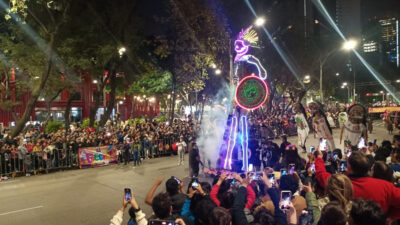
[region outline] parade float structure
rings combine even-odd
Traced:
[[[258,58],[251,54],[250,49],[258,47],[258,36],[256,31],[251,26],[240,32],[237,39],[234,43],[234,47],[236,54],[234,61],[235,71],[233,78],[235,89],[235,98],[232,105],[234,105],[229,130],[228,140],[223,168],[227,170],[234,170],[249,171],[249,162],[248,146],[249,142],[248,123],[248,117],[249,113],[258,109],[265,103],[269,96],[269,88],[266,81],[267,77],[267,72]],[[250,73],[246,70],[241,70],[240,67],[251,67],[251,72]],[[233,153],[237,150],[235,159],[233,159]],[[238,164],[234,162],[239,162]]]

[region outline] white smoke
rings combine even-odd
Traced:
[[[212,101],[213,103],[210,110],[204,112],[201,127],[201,131],[198,135],[197,140],[198,147],[199,145],[200,156],[204,164],[208,168],[215,168],[217,160],[219,156],[220,147],[223,143],[224,134],[226,129],[228,117],[232,107],[232,101],[234,93],[234,87],[228,84],[223,84],[220,89]],[[222,109],[226,106],[226,110]]]

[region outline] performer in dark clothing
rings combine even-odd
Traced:
[[[191,148],[189,154],[190,177],[197,177],[199,173],[199,164],[201,163],[200,159],[199,150],[196,143],[196,139],[194,138],[192,142]]]

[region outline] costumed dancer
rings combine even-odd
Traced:
[[[304,108],[301,103],[295,103],[294,107],[295,115],[295,120],[297,128],[298,142],[298,146],[300,146],[303,150],[304,154],[306,152],[306,148],[305,144],[308,137],[310,131],[308,123],[306,117],[306,112]]]
[[[348,108],[348,114],[347,112],[349,119],[344,124],[341,129],[340,140],[340,144],[342,143],[343,137],[344,135],[344,148],[342,152],[342,154],[344,153],[344,149],[351,149],[352,146],[357,146],[358,143],[361,137],[364,138],[365,144],[367,141],[367,133],[366,114],[366,110],[362,105],[358,104],[355,104]]]
[[[332,133],[332,130],[327,120],[322,104],[318,102],[313,102],[309,104],[309,106],[312,116],[312,124],[314,131],[314,138],[320,138],[318,139],[324,138],[325,140],[326,138],[328,151],[332,151],[335,149],[335,145]]]

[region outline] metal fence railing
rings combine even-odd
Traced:
[[[18,153],[18,151],[13,152],[9,151],[0,151],[0,175],[3,176],[11,177],[27,175],[35,175],[41,173],[46,173],[68,169],[76,169],[80,168],[79,161],[79,154],[70,149],[65,150],[63,149],[55,149],[49,150],[28,153],[23,155]],[[178,139],[174,136],[150,141],[150,144],[146,147],[142,146],[140,150],[139,157],[143,158],[146,157],[156,157],[169,156],[175,153],[173,152],[172,146]],[[118,149],[117,163],[120,163],[124,161],[124,153],[122,149]],[[132,161],[135,155],[132,148],[129,154],[129,161]]]
[[[78,168],[79,165],[78,160],[78,154],[73,152],[72,150],[52,149],[54,150],[50,150],[35,152],[30,152],[26,154],[22,155],[17,152],[5,151],[0,151],[0,172],[1,176],[18,176],[26,174],[48,173],[52,171],[65,169],[72,168]]]

